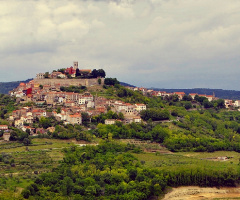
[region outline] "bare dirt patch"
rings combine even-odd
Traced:
[[[221,200],[219,199],[224,199],[233,200],[240,199],[240,187],[222,187],[218,189],[219,188],[213,188],[205,187],[207,188],[202,187],[192,186],[186,186],[188,187],[183,187],[173,188],[172,191],[165,195],[166,196],[162,199],[165,200],[206,200],[210,199],[211,200],[216,199]]]

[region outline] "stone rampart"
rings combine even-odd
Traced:
[[[98,80],[98,78],[88,79],[36,79],[35,77],[34,82],[35,84],[46,85],[51,85],[60,84],[60,86],[71,86],[69,85],[78,86],[84,86],[88,87],[94,85],[99,85]],[[103,86],[104,80],[104,78],[101,78],[101,83]]]

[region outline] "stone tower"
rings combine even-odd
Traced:
[[[78,62],[76,61],[73,62],[73,67],[75,70],[78,69]]]

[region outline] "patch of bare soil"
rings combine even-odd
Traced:
[[[224,187],[217,189],[219,188],[212,188],[206,187],[206,188],[194,186],[185,186],[187,187],[183,187],[173,188],[171,192],[166,194],[163,200],[210,200],[219,199],[235,200],[239,198],[240,200],[240,187]]]

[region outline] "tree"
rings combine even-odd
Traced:
[[[49,78],[49,72],[45,72],[44,77],[45,78]]]
[[[195,100],[200,103],[202,104],[204,100],[208,100],[206,97],[195,95],[194,100]]]
[[[70,177],[66,176],[68,177],[64,177],[63,181],[62,179],[61,190],[64,196],[70,195],[71,191],[72,193],[73,185],[73,181]]]
[[[170,101],[174,102],[178,102],[179,100],[179,98],[177,94],[173,94],[175,95],[165,96],[164,99],[165,101],[172,102]]]
[[[130,170],[129,168],[129,172],[128,170],[130,180],[135,180],[137,176],[137,172],[138,174],[137,169],[133,168],[131,168]]]
[[[213,104],[212,103],[207,100],[209,99],[205,99],[204,98],[203,103],[204,108],[209,108],[213,107]]]
[[[58,69],[58,72],[65,73],[66,68],[65,70],[65,68],[60,68],[62,69]]]
[[[188,109],[192,108],[192,106],[191,102],[186,102],[184,105],[185,109],[187,109],[188,111]]]
[[[185,94],[182,99],[184,101],[192,101],[192,97],[189,95],[187,95]]]
[[[91,74],[93,78],[97,78],[98,76],[98,71],[95,69],[93,69],[91,73]]]
[[[217,103],[217,107],[220,108],[225,108],[225,103],[223,99],[219,99],[215,101],[213,101]]]
[[[90,120],[90,117],[88,113],[83,112],[82,114],[81,112],[82,117],[82,121],[83,125],[85,125],[86,126]]]
[[[170,114],[168,110],[166,109],[163,110],[159,109],[147,109],[149,110],[144,110],[140,112],[140,115],[142,119],[146,121],[150,119],[154,121],[162,120],[166,120],[170,118]]]
[[[177,94],[173,94],[175,95],[172,95],[172,101],[175,102],[179,101],[179,98]]]
[[[105,78],[104,83],[106,85],[112,85],[119,84],[119,81],[115,78]]]
[[[39,121],[39,125],[45,129],[49,127],[51,127],[51,122],[49,118],[41,117]]]
[[[28,138],[24,138],[23,142],[25,146],[29,146],[27,145],[31,144],[31,140]]]
[[[124,116],[122,112],[119,112],[118,117],[119,118],[117,119],[124,120]]]
[[[30,135],[30,129],[27,128],[26,131],[27,134]]]
[[[80,70],[77,68],[76,71],[76,77],[82,76],[81,75]]]
[[[10,136],[9,140],[12,141],[16,141],[18,139],[18,135],[16,131],[12,131],[10,134]]]
[[[164,128],[159,125],[158,125],[154,127],[151,133],[152,135],[152,140],[155,142],[160,142],[160,143],[164,142],[165,138],[169,137],[170,134],[169,131],[170,133],[169,129]]]
[[[28,199],[31,194],[29,190],[28,189],[24,189],[22,192],[22,196],[26,199]]]
[[[98,77],[102,77],[105,78],[106,74],[104,70],[103,69],[99,69],[98,71],[97,69],[98,75]]]

